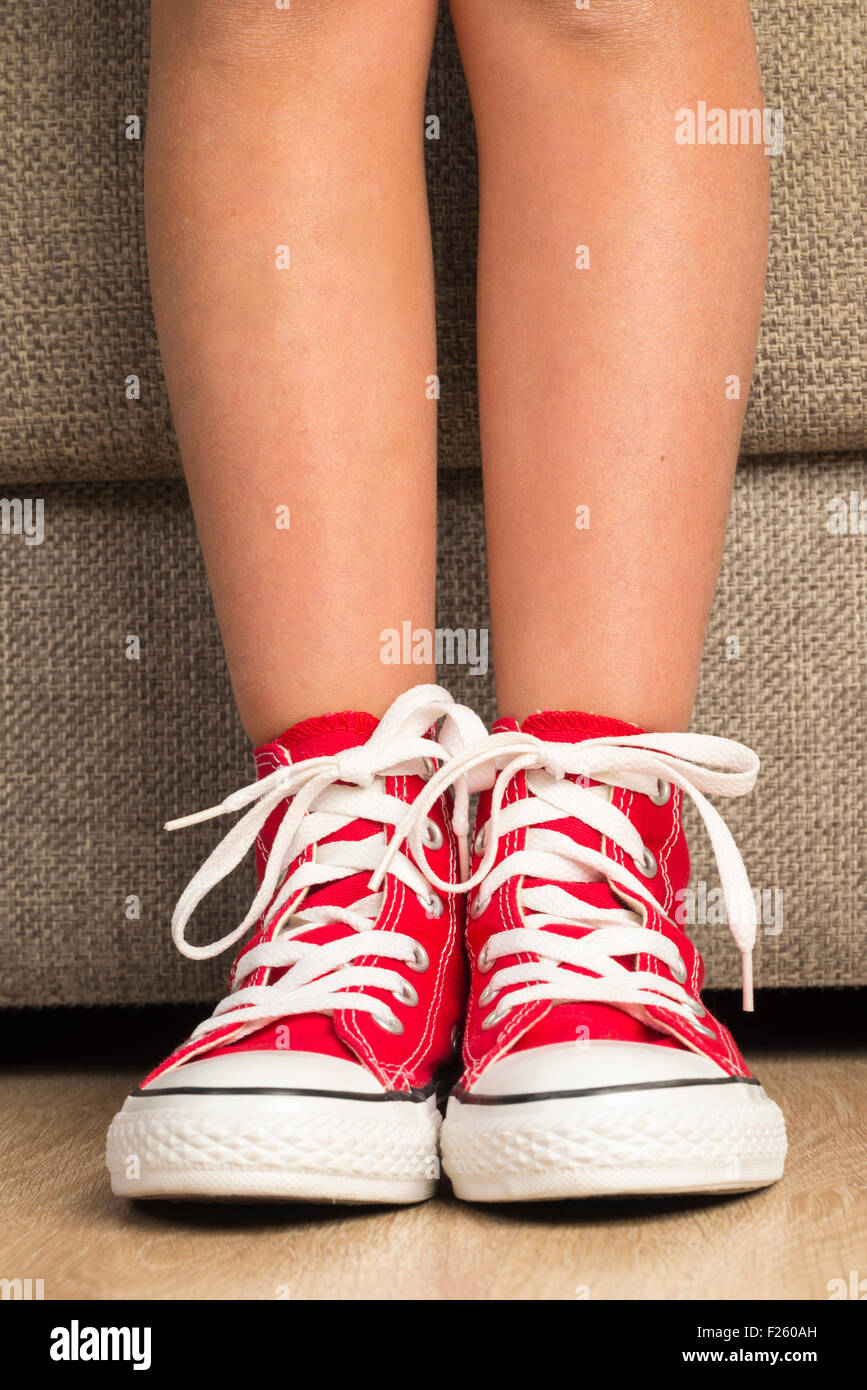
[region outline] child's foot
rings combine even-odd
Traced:
[[[219,811],[250,807],[195,877],[177,905],[172,932],[185,955],[208,956],[227,948],[260,923],[233,965],[229,993],[208,1020],[131,1094],[108,1130],[107,1157],[114,1193],[132,1197],[294,1199],[351,1202],[414,1202],[431,1196],[438,1185],[438,1098],[459,1038],[465,988],[458,899],[435,894],[402,838],[413,822],[412,803],[447,751],[425,735],[445,715],[443,741],[455,748],[466,734],[485,737],[481,723],[436,686],[401,695],[379,723],[368,714],[349,712],[305,721],[256,751],[258,782],[227,800]],[[186,921],[201,898],[240,862],[255,841],[260,888],[244,924],[211,947],[195,948],[185,942]],[[442,797],[424,813],[421,837],[432,868],[446,882],[457,878],[457,855],[449,805]],[[399,821],[400,837],[384,866],[383,855]]]
[[[688,882],[689,860],[681,819],[684,787],[696,802],[714,843],[734,935],[744,953],[746,994],[751,994],[750,952],[755,934],[755,911],[741,860],[727,830],[701,792],[740,796],[753,785],[759,762],[749,750],[731,742],[688,735],[644,735],[633,726],[593,716],[546,712],[524,722],[501,721],[490,752],[500,770],[497,786],[480,801],[468,925],[468,946],[472,975],[462,1081],[450,1098],[442,1135],[443,1163],[459,1198],[488,1201],[747,1190],[771,1183],[782,1174],[787,1139],[782,1114],[749,1071],[728,1032],[701,1004],[702,959],[674,917]]]

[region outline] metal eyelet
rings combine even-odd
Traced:
[[[482,826],[477,832],[473,841],[473,850],[476,855],[483,855],[485,846],[485,831],[486,827]]]
[[[415,1007],[418,1003],[418,994],[412,985],[406,981],[402,981],[400,987],[393,992],[397,999],[408,1007]]]
[[[705,1036],[714,1038],[716,1035],[713,1029],[702,1023],[696,1015],[707,1016],[707,1010],[696,1000],[689,999],[684,1001],[694,1017],[690,1022],[692,1027]]]
[[[682,958],[678,957],[677,961],[671,968],[671,972],[674,979],[680,984],[684,984],[688,977],[688,970]]]
[[[500,1023],[504,1014],[502,1003],[496,1006],[492,1011],[481,1023],[481,1028],[486,1030],[491,1028]]]
[[[441,917],[445,908],[441,898],[435,893],[432,892],[428,897],[420,897],[419,901],[423,908],[427,917],[433,919]]]
[[[499,992],[497,987],[493,984],[489,984],[481,992],[478,1002],[481,1007],[485,1006],[493,1000],[495,994]]]
[[[400,1020],[394,1016],[387,1020],[383,1019],[374,1014],[374,1020],[377,1025],[385,1031],[394,1035],[402,1035],[404,1032],[404,1026]]]
[[[490,902],[490,898],[484,898],[480,892],[478,892],[470,905],[469,913],[474,920],[485,912]]]
[[[443,834],[438,824],[431,818],[427,818],[425,824],[425,834],[422,838],[422,843],[425,848],[436,851],[441,848],[443,844]]]
[[[706,1026],[697,1020],[693,1020],[692,1027],[705,1036],[712,1038],[716,1037],[714,1030]]]
[[[420,943],[416,942],[414,945],[414,953],[412,958],[406,962],[409,968],[417,973],[424,973],[429,967],[430,963],[428,953]]]
[[[492,969],[493,963],[489,958],[488,953],[488,946],[486,942],[481,950],[477,959],[477,967],[481,973],[487,973]]]
[[[655,806],[664,806],[670,799],[672,792],[671,784],[665,780],[661,778],[657,780],[657,789],[656,794],[649,794],[649,799]]]
[[[422,760],[423,766],[422,778],[426,781],[430,780],[436,771],[436,766],[433,760],[428,757],[424,757]]]
[[[651,851],[646,847],[644,847],[641,857],[633,861],[639,872],[645,877],[652,878],[656,875],[658,868],[657,860]]]

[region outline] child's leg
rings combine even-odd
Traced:
[[[239,709],[249,737],[258,743],[304,716],[359,706],[378,716],[402,689],[433,675],[425,668],[381,664],[379,633],[406,620],[433,626],[435,517],[435,407],[425,394],[425,378],[436,370],[431,260],[422,159],[423,95],[436,14],[436,0],[294,0],[286,10],[267,0],[153,0],[152,65],[147,152],[148,242],[156,315],[176,426]]]
[[[585,11],[569,0],[452,0],[451,5],[473,100],[481,153],[480,392],[497,680],[500,709],[520,719],[539,707],[594,710],[654,729],[684,727],[690,716],[707,615],[715,584],[760,312],[767,236],[767,160],[762,143],[735,147],[676,143],[676,112],[682,107],[761,108],[762,100],[747,0],[672,0],[665,5],[636,0],[593,0]],[[589,247],[589,269],[576,269],[577,247]],[[728,398],[726,382],[740,381],[740,400]]]

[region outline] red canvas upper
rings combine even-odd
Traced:
[[[479,996],[491,977],[477,967],[480,950],[493,933],[524,925],[518,896],[522,883],[533,887],[536,881],[511,877],[493,894],[485,910],[475,919],[467,913],[467,947],[472,970],[464,1051],[465,1073],[461,1085],[469,1090],[489,1064],[506,1053],[548,1044],[587,1039],[618,1040],[672,1048],[686,1047],[706,1055],[732,1075],[750,1074],[728,1031],[708,1013],[700,1021],[715,1034],[707,1038],[688,1021],[668,1008],[648,1007],[646,1024],[611,1003],[529,1001],[507,1012],[499,1025],[484,1030],[480,1023],[492,1006],[479,1006]],[[646,796],[616,786],[610,790],[613,805],[628,816],[659,864],[654,879],[644,879],[621,849],[579,820],[563,818],[550,822],[550,827],[626,866],[653,893],[668,916],[674,913],[678,892],[688,887],[689,855],[681,819],[682,793],[675,787],[667,804],[659,806]],[[575,743],[599,737],[643,734],[637,726],[591,714],[546,711],[528,717],[520,729],[546,742]],[[661,916],[648,903],[647,926],[673,939],[688,970],[687,991],[698,998],[704,973],[701,957],[684,932]],[[577,898],[598,907],[623,907],[608,882],[558,884]],[[526,828],[501,836],[494,864],[526,846]],[[511,780],[503,805],[528,797],[525,775],[522,771]],[[643,955],[633,959],[635,968],[669,976],[668,966],[654,957]],[[481,827],[489,819],[491,792],[484,792],[479,801],[477,824]],[[589,929],[566,923],[544,929],[579,938]],[[516,720],[500,719],[494,732],[518,731]],[[499,969],[533,957],[525,955],[498,959]],[[482,856],[475,854],[474,870]]]
[[[386,876],[383,906],[376,924],[377,931],[401,931],[421,944],[429,956],[429,967],[421,973],[400,962],[369,957],[359,958],[358,964],[382,964],[404,976],[418,994],[417,1006],[395,1005],[394,997],[370,985],[370,992],[379,995],[398,1013],[405,1030],[400,1036],[385,1031],[368,1012],[348,1009],[333,1014],[306,1013],[269,1023],[238,1039],[236,1022],[181,1047],[151,1073],[144,1084],[171,1067],[202,1056],[215,1056],[238,1051],[291,1050],[324,1053],[363,1063],[388,1089],[402,1090],[427,1086],[453,1053],[453,1034],[462,1016],[466,972],[460,942],[462,903],[452,894],[446,896],[441,917],[429,918],[419,900],[399,879]],[[351,711],[305,720],[254,751],[259,780],[283,766],[334,754],[366,743],[379,721],[364,712]],[[345,908],[367,895],[370,873],[362,872],[306,891],[303,907],[327,904]],[[444,833],[442,847],[426,850],[429,865],[446,881],[457,877],[457,850],[446,799],[441,798],[428,813]],[[257,880],[261,883],[275,835],[290,802],[283,801],[266,821],[256,844]],[[286,912],[285,907],[272,920],[267,910],[236,959],[231,974],[247,950],[276,936]],[[422,776],[385,777],[384,791],[410,804],[424,784]],[[352,928],[336,923],[311,927],[300,939],[324,943],[350,933]],[[359,819],[327,839],[364,839],[382,830],[381,824]],[[245,986],[272,983],[285,972],[261,967],[245,981]],[[283,881],[315,853],[313,846],[289,866]],[[402,852],[412,858],[408,845]]]

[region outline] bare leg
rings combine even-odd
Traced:
[[[762,144],[732,147],[677,144],[675,113],[682,107],[761,108],[762,100],[747,0],[673,0],[666,5],[628,0],[594,0],[585,12],[568,0],[451,0],[479,134],[481,187],[479,364],[496,674],[501,711],[520,718],[537,708],[582,708],[659,729],[684,727],[690,717],[707,617],[716,579],[760,313],[767,240],[767,159]],[[578,246],[589,247],[589,269],[576,268]]]
[[[155,311],[178,436],[239,711],[249,737],[257,743],[306,716],[355,706],[379,714],[403,688],[433,676],[431,668],[382,664],[380,633],[404,622],[433,627],[435,567],[435,405],[426,397],[425,378],[436,371],[431,260],[422,157],[423,96],[437,8],[433,0],[294,0],[287,11],[266,0],[152,0],[152,63],[146,174],[148,240]]]

